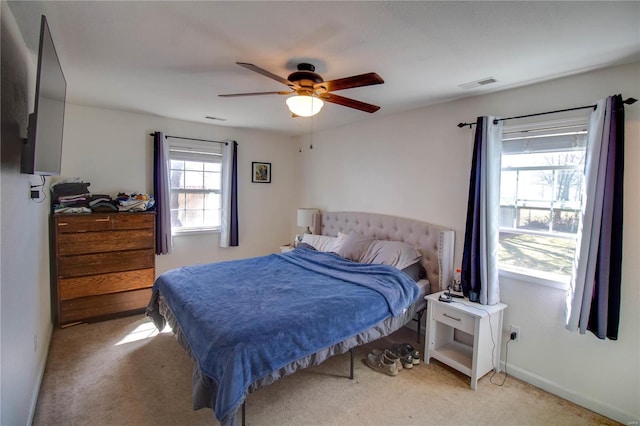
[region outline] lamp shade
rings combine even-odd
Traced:
[[[324,102],[319,98],[306,95],[296,95],[288,98],[286,100],[287,105],[291,112],[299,116],[305,117],[309,117],[315,115],[320,111],[324,104]]]
[[[310,227],[314,225],[314,217],[318,210],[310,208],[299,208],[297,211],[297,226],[302,227],[306,227],[308,232],[311,233]]]

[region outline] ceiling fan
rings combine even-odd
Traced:
[[[285,79],[253,64],[240,62],[236,62],[236,64],[277,81],[289,87],[290,91],[280,91],[226,94],[218,95],[222,97],[230,97],[264,95],[296,95],[288,98],[286,102],[294,116],[308,117],[318,113],[322,107],[324,101],[371,113],[376,112],[381,107],[371,104],[333,94],[332,92],[346,89],[379,84],[383,84],[384,80],[377,74],[373,72],[329,81],[325,81],[319,74],[315,73],[315,66],[308,63],[301,63],[297,65],[297,71],[293,72]]]

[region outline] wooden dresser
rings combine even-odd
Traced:
[[[155,277],[155,212],[127,213],[113,213],[69,214],[53,215],[51,228],[52,282],[52,297],[54,322],[62,326],[91,319],[141,312],[149,302]]]

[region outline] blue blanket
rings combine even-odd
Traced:
[[[161,293],[172,311],[186,338],[201,371],[215,381],[218,387],[215,404],[215,415],[220,421],[236,411],[244,399],[248,386],[255,381],[299,359],[317,352],[373,327],[388,317],[399,315],[415,301],[418,295],[418,287],[409,276],[391,266],[360,264],[346,260],[336,255],[300,248],[287,253],[211,264],[182,267],[162,274],[154,284],[152,301]]]

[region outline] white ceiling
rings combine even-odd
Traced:
[[[293,135],[324,129],[459,98],[510,88],[617,64],[640,62],[640,2],[579,2],[567,1],[545,2],[526,1],[514,2],[411,2],[389,1],[374,2],[168,1],[16,1],[8,2],[29,49],[36,55],[40,15],[46,14],[67,82],[68,102],[145,113],[195,122],[274,130]],[[298,62],[312,62],[325,81],[375,71],[385,80],[385,84],[341,91],[336,94],[382,106],[374,115],[329,103],[314,119],[290,118],[283,95],[223,98],[217,94],[287,90],[284,85],[234,64],[238,61],[252,63],[286,78]],[[457,85],[493,77],[498,83],[465,91]],[[221,117],[227,121],[210,121],[205,116]]]

